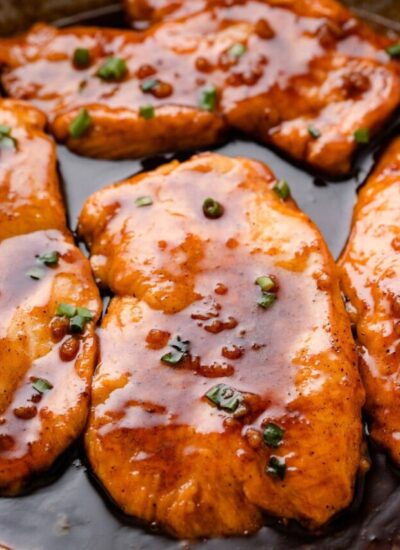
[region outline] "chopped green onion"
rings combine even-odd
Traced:
[[[138,197],[135,201],[135,205],[138,207],[144,207],[149,206],[153,204],[153,201],[151,197],[149,196],[141,196],[143,197]]]
[[[358,144],[368,144],[370,139],[369,130],[368,128],[359,128],[354,132],[354,136],[355,140]]]
[[[172,351],[166,354],[165,354],[161,357],[161,361],[169,365],[173,366],[178,364],[183,361],[186,356],[187,355],[183,353],[176,350],[172,350]]]
[[[57,316],[63,316],[69,318],[71,318],[76,315],[77,311],[77,310],[76,306],[64,303],[60,303],[57,308],[56,313]]]
[[[264,309],[269,309],[273,305],[277,298],[276,294],[272,292],[262,292],[262,296],[261,297],[257,302],[258,305]]]
[[[246,51],[246,46],[240,43],[235,43],[229,50],[229,55],[234,58],[240,58]]]
[[[30,278],[31,278],[35,280],[40,280],[44,275],[44,270],[39,267],[35,267],[31,269],[26,273]]]
[[[146,104],[139,107],[139,113],[141,117],[147,120],[154,118],[155,114],[155,110],[153,105],[149,104]]]
[[[108,81],[114,81],[121,80],[125,75],[127,71],[127,66],[125,60],[121,58],[115,57],[110,57],[104,61],[104,62],[98,70],[96,75],[102,79]]]
[[[48,380],[40,378],[37,378],[32,384],[33,388],[41,394],[45,393],[53,388],[53,386]]]
[[[87,68],[90,64],[90,53],[88,49],[84,48],[78,48],[74,50],[73,58],[73,62],[76,67],[81,68]]]
[[[284,434],[284,430],[277,425],[273,423],[269,423],[265,428],[263,434],[263,439],[266,444],[271,447],[276,448],[282,443],[283,438]]]
[[[284,479],[286,472],[286,465],[284,461],[278,457],[274,456],[272,456],[269,461],[266,470],[267,473],[282,480]]]
[[[59,253],[56,251],[51,251],[37,256],[37,260],[47,266],[53,266],[58,264],[59,258]]]
[[[212,111],[215,109],[217,100],[217,92],[216,87],[211,85],[204,88],[201,92],[199,102],[200,107],[205,110]]]
[[[187,357],[189,350],[190,346],[190,342],[186,340],[182,340],[180,336],[177,336],[169,342],[169,346],[172,348],[171,352],[166,354],[161,357],[161,361],[169,365],[176,365],[183,361]]]
[[[229,412],[235,412],[243,400],[243,396],[241,392],[235,390],[228,386],[224,384],[219,384],[212,387],[205,395],[206,398],[214,404],[220,409],[225,410]]]
[[[286,200],[291,194],[290,188],[288,182],[284,179],[283,179],[279,181],[274,185],[273,189],[276,193],[282,200]]]
[[[152,91],[160,82],[158,79],[147,79],[147,80],[141,83],[140,86],[141,90],[145,93]]]
[[[16,143],[16,139],[11,136],[11,127],[7,125],[0,125],[0,148],[9,149],[15,149]]]
[[[202,208],[204,214],[207,218],[214,219],[220,218],[223,214],[224,210],[223,206],[217,201],[210,197],[209,197],[204,200]]]
[[[82,332],[85,326],[86,322],[88,322],[89,321],[82,316],[80,315],[76,315],[71,318],[70,319],[70,330],[73,332]]]
[[[400,57],[400,43],[398,43],[390,46],[386,49],[387,53],[392,57]]]
[[[92,124],[92,120],[90,115],[87,110],[83,108],[79,112],[69,125],[69,133],[72,138],[79,138],[83,136],[87,131]]]
[[[256,279],[256,284],[260,287],[262,291],[268,291],[272,290],[275,286],[276,284],[274,280],[269,276],[261,276]]]
[[[9,136],[11,132],[11,127],[7,125],[0,124],[0,135],[3,136]]]
[[[88,321],[92,320],[94,316],[92,312],[88,309],[84,307],[77,307],[77,315],[81,316],[83,318],[87,321]]]
[[[308,129],[309,134],[314,138],[312,139],[317,139],[321,136],[321,132],[314,126],[309,126]]]

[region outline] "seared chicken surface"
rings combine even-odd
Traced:
[[[61,229],[65,228],[65,214],[62,204],[56,167],[56,154],[53,141],[43,133],[46,122],[45,115],[35,108],[23,102],[10,100],[0,100],[0,241],[11,236],[26,233],[36,230],[54,228]]]
[[[359,144],[368,141],[395,109],[400,100],[398,66],[385,50],[389,43],[387,39],[378,36],[336,3],[327,0],[315,2],[242,0],[238,1],[204,3],[204,9],[185,18],[161,23],[141,32],[93,28],[71,28],[60,30],[39,24],[24,36],[0,41],[0,60],[5,65],[2,80],[6,92],[12,97],[28,99],[49,114],[56,138],[78,153],[94,157],[117,158],[137,157],[166,151],[211,146],[220,141],[230,128],[235,128],[321,171],[339,175],[349,171],[353,154]]]
[[[277,183],[269,169],[257,162],[204,153],[182,164],[176,162],[99,191],[87,200],[80,217],[79,232],[90,247],[92,267],[98,279],[115,293],[100,332],[101,359],[94,378],[90,420],[85,445],[92,468],[112,499],[127,513],[147,522],[156,522],[174,536],[188,538],[241,534],[259,529],[263,512],[294,519],[314,530],[350,504],[361,457],[362,430],[360,412],[364,397],[358,374],[354,344],[340,295],[335,265],[318,230],[289,197],[286,183]]]
[[[353,225],[349,241],[340,261],[342,287],[349,301],[349,312],[357,330],[360,358],[360,366],[367,396],[366,405],[371,421],[371,436],[389,451],[394,461],[400,464],[400,391],[399,387],[400,365],[400,186],[400,138],[397,138],[391,145],[360,192],[353,216]]]
[[[31,478],[51,467],[56,459],[81,432],[87,417],[91,377],[96,359],[97,349],[94,332],[94,324],[99,315],[100,303],[98,292],[91,275],[89,263],[74,245],[65,225],[65,215],[57,180],[54,142],[42,133],[46,117],[35,109],[19,102],[1,101],[0,106],[0,343],[0,494],[13,495],[24,489]]]

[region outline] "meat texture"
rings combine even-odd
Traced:
[[[85,447],[93,470],[113,500],[127,513],[148,523],[155,522],[176,537],[187,538],[241,534],[259,529],[263,512],[295,519],[311,529],[318,528],[351,503],[356,475],[362,461],[361,452],[362,430],[360,413],[363,397],[349,323],[340,294],[335,265],[318,230],[287,196],[287,189],[263,164],[243,159],[232,159],[208,153],[181,164],[174,162],[95,193],[86,203],[80,217],[79,232],[90,247],[92,267],[97,278],[115,294],[100,330],[101,359],[94,378],[92,407]]]
[[[396,138],[385,153],[360,193],[354,212],[352,230],[348,243],[340,260],[341,280],[343,290],[348,299],[349,312],[356,327],[362,377],[365,385],[367,398],[366,405],[371,421],[371,436],[388,450],[395,461],[400,464],[400,391],[399,387],[400,365],[400,138]]]
[[[89,263],[74,245],[65,225],[65,214],[58,185],[55,160],[55,144],[41,132],[45,122],[45,116],[33,108],[18,102],[2,101],[0,107],[0,319],[0,494],[15,495],[25,489],[33,478],[52,466],[57,458],[82,431],[87,417],[91,377],[96,359],[97,348],[94,331],[94,325],[100,310],[99,294],[91,275]]]
[[[23,102],[11,100],[0,100],[0,123],[3,130],[0,134],[0,241],[11,236],[22,234],[37,230],[53,228],[61,229],[65,228],[65,213],[62,205],[56,166],[56,154],[53,141],[43,133],[46,122],[46,116],[37,109]]]
[[[143,32],[79,27],[60,30],[39,24],[24,36],[0,41],[0,61],[5,65],[2,80],[6,92],[11,96],[29,100],[49,114],[56,138],[78,153],[94,157],[117,158],[138,157],[167,151],[209,147],[219,142],[230,128],[239,130],[320,171],[341,176],[349,171],[352,157],[359,143],[364,143],[374,135],[399,104],[400,92],[398,65],[385,50],[390,42],[374,33],[338,4],[329,0],[314,2],[245,0],[218,2],[201,3],[204,9],[185,18],[162,22]]]

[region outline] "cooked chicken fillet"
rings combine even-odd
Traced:
[[[0,380],[0,494],[13,495],[25,489],[31,478],[51,467],[59,456],[82,431],[87,417],[91,378],[97,351],[94,328],[101,306],[98,291],[91,274],[89,263],[75,246],[65,226],[65,215],[57,179],[55,145],[43,132],[46,117],[35,108],[16,101],[0,101]]]
[[[385,51],[389,40],[375,34],[336,3],[321,1],[310,7],[310,3],[247,1],[235,2],[210,2],[207,8],[184,19],[162,23],[142,32],[89,28],[71,28],[60,30],[39,24],[24,36],[0,41],[0,59],[5,65],[2,81],[6,91],[12,97],[28,99],[49,114],[56,139],[82,155],[109,158],[125,158],[214,145],[232,128],[240,130],[298,160],[306,162],[317,170],[339,175],[349,171],[352,157],[359,143],[367,141],[388,118],[400,101],[398,66]]]
[[[35,108],[23,102],[10,100],[0,100],[0,159],[0,241],[8,237],[41,229],[57,228],[62,230],[65,226],[65,215],[62,203],[56,167],[56,155],[55,146],[52,140],[44,134],[46,119],[45,115]]]
[[[361,371],[367,394],[366,406],[371,420],[371,436],[388,450],[395,461],[400,464],[400,391],[399,387],[400,359],[400,138],[397,138],[391,145],[360,192],[353,216],[353,227],[347,246],[340,260],[342,287],[349,301],[349,311],[356,328],[359,347]]]
[[[85,445],[92,468],[112,499],[127,513],[148,523],[155,522],[178,538],[241,534],[259,529],[263,512],[294,519],[311,528],[319,527],[351,503],[356,475],[360,466],[362,431],[360,413],[363,397],[350,328],[339,291],[335,265],[318,230],[290,199],[284,201],[273,188],[277,182],[269,170],[258,162],[204,153],[183,164],[175,162],[102,190],[89,197],[80,216],[79,230],[91,249],[91,264],[98,279],[115,293],[100,332],[101,360],[94,377],[92,407]],[[277,187],[283,197],[288,193],[283,183]]]
[[[230,7],[244,4],[247,0],[124,0],[124,6],[127,14],[133,23],[138,23],[142,25],[146,22],[151,24],[163,21],[185,17],[192,14],[201,12],[210,7]],[[339,2],[335,0],[314,0],[311,2],[308,0],[259,0],[267,4],[284,8],[289,8],[299,15],[310,17],[324,17],[335,20],[344,21],[353,15]]]

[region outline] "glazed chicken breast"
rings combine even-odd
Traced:
[[[366,405],[371,421],[371,437],[388,450],[395,462],[400,463],[400,391],[398,382],[400,371],[399,359],[400,355],[400,138],[396,138],[383,156],[361,191],[354,211],[351,235],[339,263],[341,270],[341,284],[348,300],[349,312],[356,327],[361,371],[367,395]]]
[[[54,142],[42,132],[46,117],[36,109],[19,102],[1,101],[0,106],[0,398],[0,494],[14,495],[24,490],[32,479],[52,466],[57,458],[82,431],[87,417],[91,377],[96,359],[97,347],[94,332],[94,326],[100,311],[99,295],[91,274],[89,262],[74,245],[65,225],[65,215],[57,178]]]
[[[267,2],[258,0],[235,2],[208,2],[201,11],[182,19],[162,22],[142,32],[80,27],[61,30],[42,25],[36,26],[24,36],[0,41],[0,61],[4,66],[2,83],[9,96],[29,100],[49,114],[53,133],[58,140],[80,154],[113,159],[145,156],[167,151],[208,147],[220,142],[230,129],[237,129],[320,171],[339,176],[349,172],[353,155],[358,146],[367,142],[390,116],[400,101],[398,65],[385,50],[391,42],[374,33],[338,4],[321,0],[317,3],[293,2]]]
[[[65,214],[62,203],[56,167],[56,153],[54,143],[44,132],[46,121],[45,115],[37,109],[23,102],[10,100],[0,100],[0,241],[9,237],[42,229],[63,229],[65,225]]]
[[[314,530],[350,504],[362,458],[361,407],[364,399],[349,322],[341,299],[335,265],[319,231],[290,198],[287,182],[277,180],[262,163],[207,153],[181,164],[175,162],[99,191],[87,200],[80,216],[79,232],[91,249],[91,265],[98,280],[115,294],[99,332],[101,356],[94,378],[90,419],[85,441],[89,464],[109,495],[124,512],[150,524],[154,522],[176,537],[189,538],[244,534],[256,530],[263,524],[263,512],[297,521]]]

